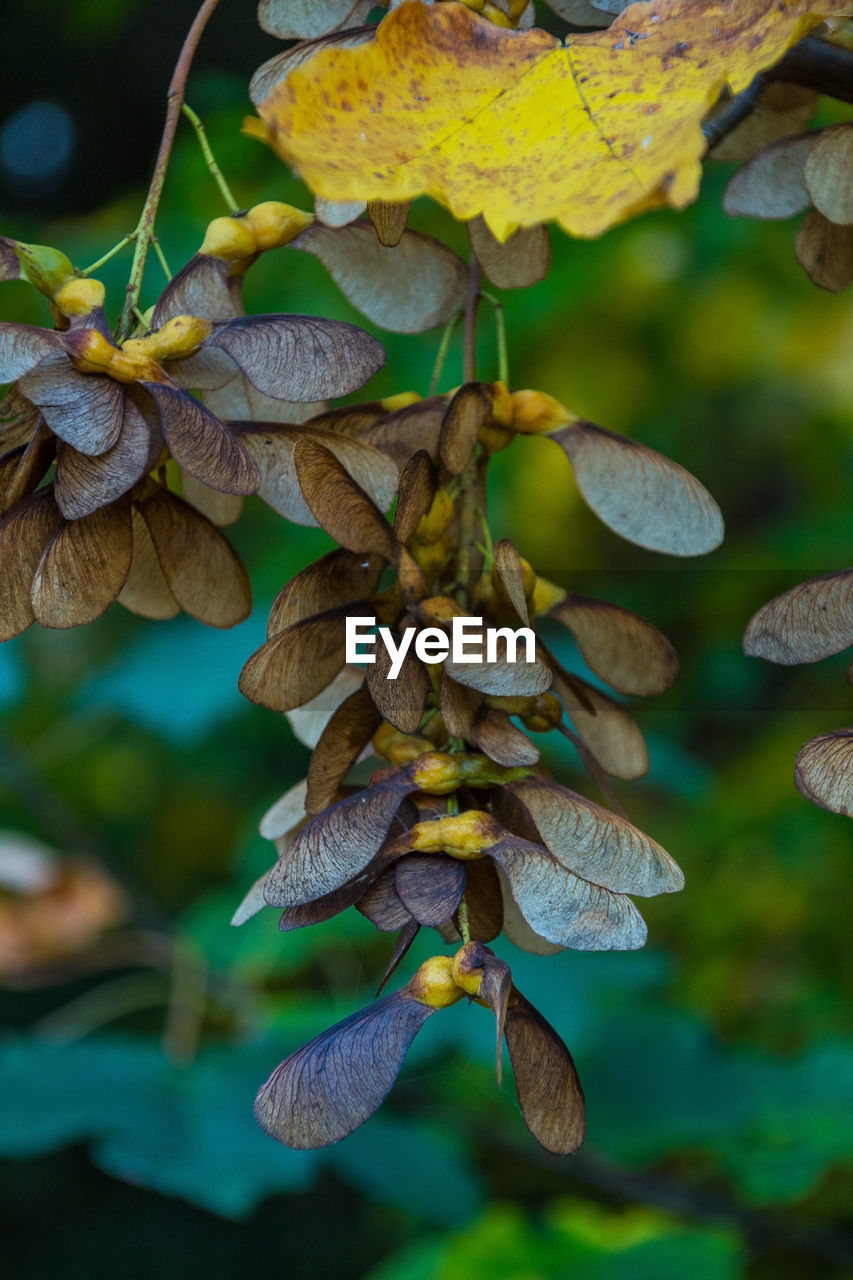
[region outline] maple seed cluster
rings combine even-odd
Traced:
[[[232,922],[240,925],[266,905],[277,907],[284,932],[318,924],[354,906],[381,931],[397,933],[386,980],[424,927],[463,950],[427,961],[406,986],[320,1036],[279,1065],[258,1095],[257,1118],[272,1135],[294,1147],[315,1147],[339,1140],[363,1122],[386,1097],[414,1035],[432,1013],[468,998],[492,1008],[509,1048],[523,1117],[536,1138],[551,1151],[573,1151],[583,1136],[583,1101],[572,1059],[557,1034],[514,989],[508,968],[485,948],[501,934],[520,948],[544,954],[564,949],[633,949],[643,945],[647,929],[631,897],[678,891],[684,878],[669,854],[628,820],[546,777],[540,770],[536,735],[565,732],[609,799],[609,776],[632,780],[646,772],[649,761],[637,726],[623,705],[562,667],[537,630],[541,618],[567,628],[595,673],[619,692],[642,696],[667,689],[678,667],[673,647],[652,625],[620,606],[573,594],[540,577],[507,539],[491,544],[485,519],[484,471],[492,452],[530,434],[549,434],[572,460],[585,499],[642,543],[682,552],[718,538],[718,511],[698,481],[660,455],[580,420],[544,393],[470,381],[450,395],[350,406],[315,419],[327,439],[301,439],[293,453],[301,494],[317,524],[342,544],[287,582],[271,607],[267,639],[245,665],[239,686],[250,699],[289,716],[298,735],[314,749],[308,776],[273,805],[260,829],[277,847],[276,863],[249,891]],[[399,644],[401,670],[389,681],[391,654],[382,646],[370,667],[346,665],[348,619],[375,616],[396,638],[452,628],[473,613],[497,629],[533,628],[537,634],[534,662],[512,662],[505,646],[481,663],[421,661],[417,643]],[[367,443],[400,468],[392,521],[344,465],[343,441]],[[615,487],[640,474],[645,488],[629,515],[608,504]],[[351,767],[370,755],[383,762],[366,788],[348,783]],[[470,562],[471,542],[480,537],[487,544],[477,565]],[[679,520],[686,503],[694,519],[685,530]]]

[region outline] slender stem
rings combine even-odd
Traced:
[[[710,151],[739,126],[755,108],[768,82],[765,75],[759,74],[747,88],[730,99],[718,114],[701,126]]]
[[[126,338],[131,328],[134,309],[138,302],[151,238],[181,112],[189,71],[203,31],[218,4],[218,0],[203,0],[186,37],[173,73],[167,93],[167,111],[151,183],[136,230],[136,243],[125,301],[117,331],[119,340]]]
[[[155,235],[152,239],[152,246],[167,280],[167,283],[171,281],[173,277],[158,238]]]
[[[134,241],[137,233],[134,231],[126,235],[115,245],[103,255],[94,262],[84,269],[81,273],[82,277],[87,277],[104,265],[123,250],[126,246]]]
[[[498,366],[498,378],[505,385],[509,385],[509,368],[504,307],[502,302],[492,294],[482,291],[481,295],[493,308],[495,317]]]
[[[467,945],[471,940],[468,906],[464,896],[459,905],[457,913],[457,917],[459,928],[463,943]]]
[[[182,106],[182,112],[189,121],[195,131],[206,164],[223,198],[230,213],[235,213],[239,207],[222,172],[213,155],[204,126],[200,118],[185,101]]]
[[[428,395],[432,398],[436,393],[448,352],[453,333],[462,312],[457,310],[448,322],[443,331],[430,381]]]
[[[469,267],[469,280],[464,312],[464,342],[463,377],[465,382],[472,382],[476,376],[476,320],[482,274],[479,263],[473,255]]]
[[[482,505],[479,500],[478,462],[475,451],[459,477],[457,562],[456,579],[459,585],[460,602],[467,606],[474,581],[482,565],[482,556],[476,545],[476,531]],[[476,258],[472,256],[469,268],[469,280],[464,312],[464,341],[463,378],[466,383],[476,379],[476,323],[482,273]]]

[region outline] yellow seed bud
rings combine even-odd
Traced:
[[[122,349],[130,356],[141,356],[160,362],[166,359],[179,359],[193,354],[212,330],[212,324],[209,320],[187,315],[181,315],[171,319],[159,329],[143,338],[129,339],[122,344]]]
[[[500,829],[488,813],[476,810],[468,810],[463,813],[445,816],[416,824],[409,833],[410,846],[412,850],[431,853],[442,852],[461,860],[468,860],[482,856],[482,849],[496,843],[500,838]]]
[[[529,602],[533,596],[537,580],[535,572],[530,564],[523,558],[519,557],[522,568],[522,586],[526,600]],[[492,571],[492,579],[497,599],[505,604],[510,603],[506,590],[496,567]]]
[[[434,956],[423,963],[416,972],[409,985],[412,996],[420,1003],[436,1009],[447,1007],[464,998],[464,991],[454,982],[452,970],[452,958],[447,956]]]
[[[394,412],[407,407],[412,404],[419,402],[422,398],[419,394],[413,391],[407,391],[382,399],[380,402],[381,407],[388,413]]]
[[[541,434],[572,423],[578,420],[578,415],[572,413],[554,398],[545,393],[533,390],[523,390],[513,393],[513,410],[512,429],[516,432],[524,434]]]
[[[407,764],[421,756],[426,752],[432,752],[433,742],[424,737],[402,733],[387,722],[383,722],[373,736],[372,745],[377,754],[393,765],[400,766]]]
[[[488,952],[480,941],[471,941],[459,949],[452,959],[451,973],[455,984],[470,997],[479,997],[483,976],[483,968]]]
[[[513,432],[505,427],[487,422],[479,428],[477,438],[478,442],[487,454],[491,455],[507,447],[513,441]]]
[[[61,313],[69,318],[88,314],[92,311],[103,306],[105,299],[105,289],[102,283],[94,279],[74,277],[66,282],[56,293],[52,300]]]
[[[313,215],[302,211],[292,206],[276,201],[267,201],[259,204],[250,209],[244,218],[254,233],[257,250],[263,251],[287,245],[303,230],[314,221]]]
[[[566,591],[543,578],[537,577],[531,601],[531,610],[535,616],[546,612],[557,604],[562,602],[566,596]]]
[[[229,261],[252,257],[259,251],[255,232],[245,216],[239,217],[230,217],[225,216],[214,219],[208,226],[199,253]]]
[[[437,490],[432,501],[430,508],[420,521],[415,534],[416,541],[423,543],[435,542],[444,534],[454,517],[454,504],[448,492],[443,488]]]
[[[507,28],[512,28],[514,24],[508,16],[495,6],[490,3],[486,0],[481,11],[483,17],[500,27]]]
[[[419,612],[423,618],[439,623],[445,622],[453,618],[466,616],[466,611],[455,603],[450,597],[442,596],[436,596],[423,599],[419,605]]]

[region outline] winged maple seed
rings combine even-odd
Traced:
[[[795,240],[797,260],[815,284],[831,292],[841,291],[853,281],[853,185],[849,176],[853,170],[853,124],[848,122],[775,140],[758,152],[731,179],[724,196],[724,208],[729,215],[774,219],[784,219],[809,210]]]
[[[490,1008],[496,1019],[498,1082],[500,1078],[502,1039],[506,1040],[522,1114],[529,1131],[549,1151],[566,1155],[581,1146],[585,1130],[584,1097],[572,1057],[557,1033],[515,988],[509,967],[478,941],[465,944],[453,957],[438,955],[424,962],[406,986],[344,1020],[299,1049],[278,1066],[259,1091],[255,1106],[256,1116],[267,1133],[297,1150],[318,1148],[343,1139],[367,1120],[384,1101],[418,1032],[434,1013],[466,999]]]
[[[853,569],[845,569],[798,585],[767,603],[754,615],[747,628],[744,639],[745,653],[784,665],[817,662],[853,646]],[[794,777],[796,785],[804,795],[822,807],[846,816],[853,816],[853,730],[846,728],[816,737],[804,744],[797,756]],[[853,683],[852,663],[848,671],[848,682]]]

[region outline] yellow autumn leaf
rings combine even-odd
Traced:
[[[700,123],[725,86],[739,92],[824,17],[850,11],[850,0],[651,0],[628,7],[609,29],[570,36],[565,43],[542,30],[509,31],[487,22],[462,5],[405,0],[379,24],[375,40],[354,48],[322,48],[275,87],[257,108],[264,124],[254,124],[321,198],[339,201],[402,201],[427,193],[465,221],[481,214],[496,237],[504,241],[513,230],[553,219],[572,235],[592,237],[641,210],[665,204],[681,209],[696,197],[705,145]]]

